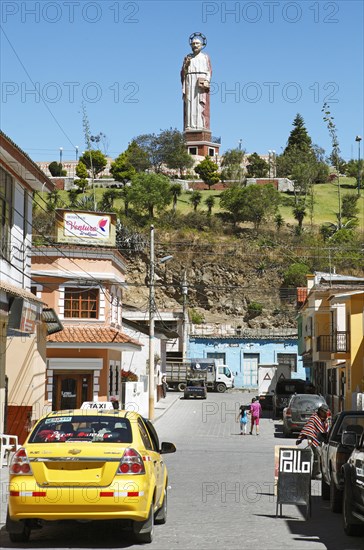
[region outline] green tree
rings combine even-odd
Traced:
[[[85,151],[81,157],[80,156],[79,162],[83,163],[86,167],[88,172],[94,180],[103,170],[104,170],[107,164],[107,160],[104,154],[99,150],[88,149],[90,150]]]
[[[112,212],[114,209],[114,201],[121,196],[119,190],[115,189],[107,189],[103,194],[102,199],[98,206],[99,209],[104,212]]]
[[[194,211],[196,211],[198,206],[200,203],[202,199],[202,195],[200,191],[194,190],[196,191],[193,191],[190,197],[190,201],[193,206]]]
[[[119,155],[111,165],[110,171],[116,181],[120,182],[124,185],[131,180],[134,175],[136,174],[136,170],[131,163],[128,156],[128,153],[125,151]]]
[[[348,177],[352,177],[356,178],[358,184],[359,171],[360,173],[360,178],[362,186],[364,183],[364,161],[363,159],[359,160],[361,161],[352,159],[346,164],[345,169],[345,173]]]
[[[177,183],[173,183],[175,184],[171,184],[170,190],[173,198],[173,212],[175,212],[176,211],[177,201],[182,192],[181,185]]]
[[[168,167],[168,168],[178,170],[182,177],[184,171],[190,169],[194,164],[194,160],[191,155],[187,152],[187,148],[185,139],[183,133],[182,133],[176,129],[169,128],[171,129],[162,131],[157,138],[163,163]]]
[[[137,172],[143,172],[152,166],[149,157],[148,152],[143,149],[134,138],[129,145],[125,152],[127,160],[130,164],[135,170]]]
[[[288,154],[292,151],[300,150],[301,151],[309,151],[313,152],[312,145],[312,141],[307,131],[305,126],[303,117],[298,113],[295,118],[293,122],[293,129],[290,134],[288,140],[287,145],[284,151],[284,154]]]
[[[124,203],[124,212],[126,217],[130,216],[129,215],[129,206],[132,197],[131,188],[129,185],[125,185],[120,191],[120,196],[122,199]]]
[[[216,163],[212,161],[210,157],[206,156],[204,160],[197,165],[194,170],[208,186],[210,190],[211,186],[219,182],[220,178],[218,172],[218,167]]]
[[[269,164],[263,159],[255,152],[248,157],[248,161],[247,170],[248,177],[263,178],[267,177],[269,173]]]
[[[62,164],[57,162],[58,161],[53,161],[48,165],[48,169],[52,176],[55,177],[62,177],[67,175],[67,172],[64,168],[63,170]]]
[[[304,218],[306,215],[306,206],[303,201],[298,201],[293,209],[293,214],[295,219],[298,223],[299,233],[303,232],[302,231],[302,226]]]
[[[73,189],[75,188],[68,190],[69,204],[72,208],[76,205],[76,203],[79,197],[79,189]]]
[[[284,220],[283,216],[279,213],[275,216],[274,220],[277,231],[278,232],[279,232],[281,228],[282,228],[284,224]]]
[[[62,203],[62,201],[59,190],[55,189],[49,193],[46,198],[47,204],[46,208],[48,212],[52,212],[56,209],[60,207]]]
[[[79,178],[84,179],[86,179],[88,176],[88,172],[85,164],[80,160],[77,165],[76,168],[76,174]]]
[[[162,165],[164,161],[164,157],[159,138],[159,136],[153,133],[143,134],[136,137],[133,140],[138,146],[140,150],[144,153],[146,159],[148,159],[149,166],[153,168],[157,173],[161,171]]]
[[[244,200],[242,210],[241,212],[243,221],[248,221],[253,222],[255,230],[259,229],[261,223],[270,219],[276,214],[280,201],[280,196],[278,191],[270,184],[266,185],[250,185],[243,189],[243,196]]]
[[[221,163],[222,169],[221,174],[221,178],[223,181],[228,180],[235,182],[242,182],[244,175],[244,168],[243,164],[245,155],[245,151],[240,149],[230,149],[225,152]]]
[[[74,179],[74,184],[78,187],[79,191],[84,192],[86,187],[88,186],[88,174],[86,166],[82,161],[79,161],[76,167],[76,174],[79,179]]]
[[[172,195],[170,189],[170,183],[168,178],[164,175],[153,173],[138,173],[132,179],[130,190],[130,202],[132,202],[136,210],[147,212],[150,218],[154,219],[154,210],[156,209],[161,212],[172,202]]]
[[[342,214],[343,218],[348,219],[346,220],[357,218],[359,211],[358,202],[359,196],[357,195],[351,194],[347,194],[343,196],[342,201]]]
[[[283,278],[283,287],[306,287],[307,283],[307,279],[306,275],[310,273],[311,271],[310,267],[306,263],[297,262],[291,264],[288,269],[284,271]]]
[[[233,221],[235,227],[238,222],[242,220],[242,210],[244,203],[245,198],[244,193],[244,188],[238,185],[233,185],[221,193],[220,198],[220,206],[229,212]]]
[[[211,217],[212,211],[213,206],[214,208],[215,203],[215,199],[213,195],[209,195],[205,200],[205,205],[207,206],[208,210],[208,216]]]

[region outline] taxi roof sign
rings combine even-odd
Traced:
[[[112,402],[97,402],[87,401],[82,403],[81,408],[82,409],[86,409],[105,410],[115,410]]]

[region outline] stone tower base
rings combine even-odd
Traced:
[[[205,130],[185,130],[184,133],[185,141],[186,139],[187,150],[191,155],[202,156],[206,156],[215,157],[219,155],[220,143],[213,141],[211,131]]]

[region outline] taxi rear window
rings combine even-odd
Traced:
[[[132,443],[132,433],[130,421],[125,418],[101,416],[77,415],[69,415],[65,414],[57,417],[48,417],[44,419],[36,426],[29,439],[29,443],[45,443],[75,441],[83,442],[102,443]]]

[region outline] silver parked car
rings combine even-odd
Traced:
[[[288,437],[294,433],[300,432],[311,415],[323,404],[327,405],[325,398],[321,395],[317,394],[293,394],[291,397],[287,407],[284,408],[283,413],[283,433],[285,437]],[[330,411],[328,417],[332,417]]]

